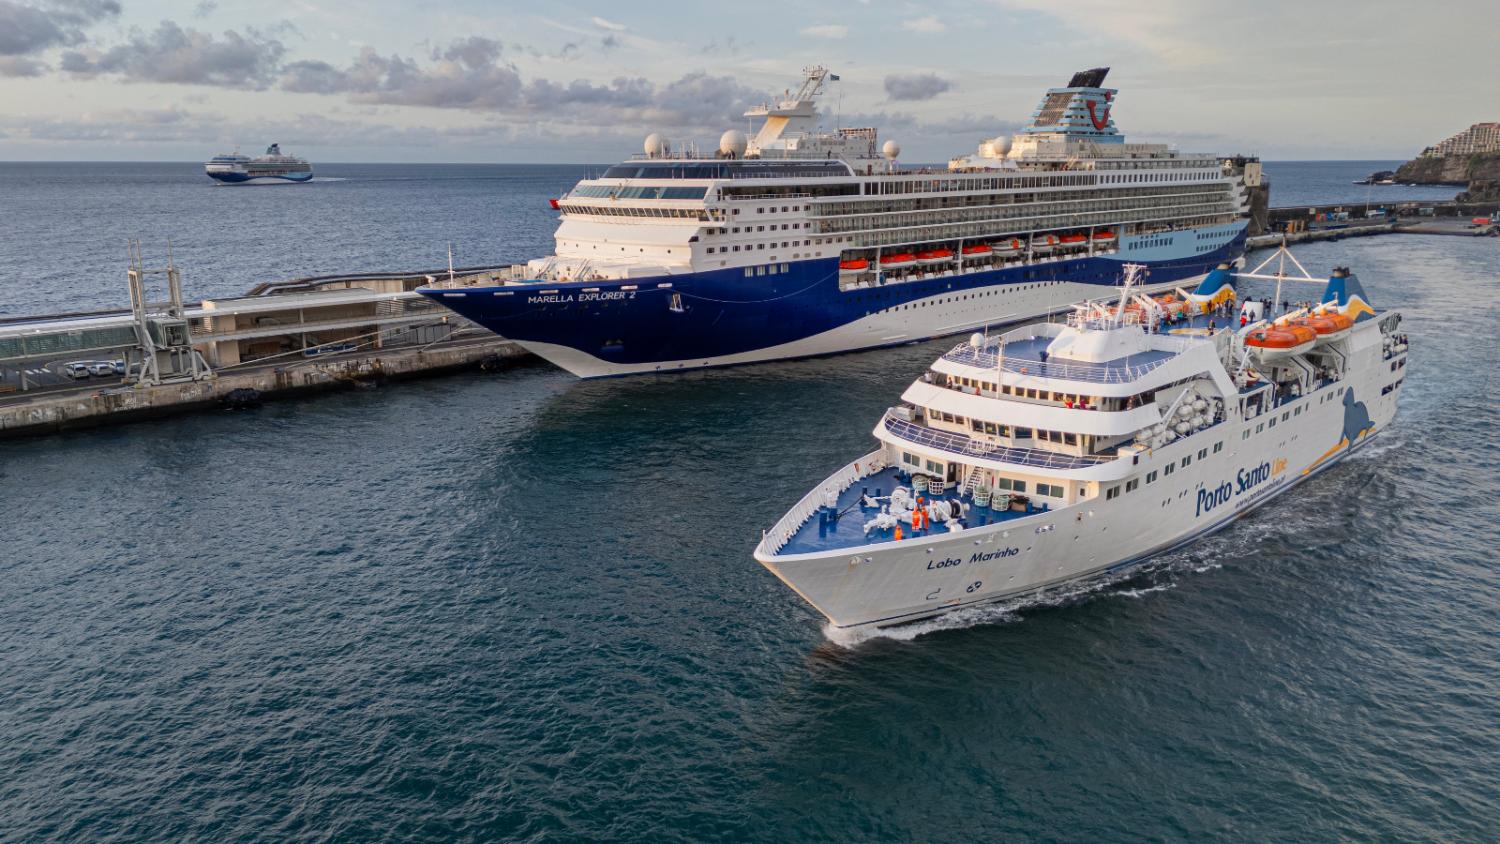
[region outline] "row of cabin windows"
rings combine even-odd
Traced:
[[[966,294],[961,294],[928,301],[921,301],[882,309],[877,313],[885,313],[893,311],[904,310],[959,301],[964,301],[1016,291],[1022,291],[1041,287],[1045,285],[1064,283],[1059,281],[1028,284],[1008,285],[1003,289],[994,289]],[[896,293],[888,293],[887,297],[895,297]]]
[[[744,277],[761,276],[789,272],[789,264],[784,263],[779,265],[774,264],[749,267],[744,268]]]
[[[1000,394],[1051,402],[1074,407],[1092,410],[1121,408],[1130,409],[1148,402],[1148,394],[1144,393],[1122,398],[1106,398],[1028,388],[1013,387],[1009,385],[1000,385]],[[961,386],[992,393],[996,391],[996,383],[962,376],[947,375],[949,387]]]
[[[777,243],[772,242],[770,243],[761,243],[752,245],[748,244],[743,245],[744,251],[752,251],[752,249],[765,250],[769,244],[772,249],[777,248]],[[811,241],[792,241],[788,242],[780,242],[780,247],[785,248],[798,247],[804,245],[811,245]],[[717,248],[717,251],[721,253],[733,251],[736,252],[741,251],[741,245],[735,245],[731,247],[727,246]],[[716,247],[707,247],[706,252],[711,254],[716,252]]]
[[[1189,455],[1184,457],[1178,462],[1168,464],[1161,470],[1153,470],[1145,475],[1145,483],[1150,484],[1155,482],[1160,475],[1172,475],[1178,467],[1184,468],[1191,464],[1193,457]],[[1139,479],[1133,479],[1124,484],[1124,492],[1134,491],[1139,485]],[[1106,499],[1116,498],[1120,493],[1120,487],[1117,485],[1106,492]],[[1197,451],[1197,459],[1201,460],[1206,459],[1210,451],[1207,447]],[[1212,453],[1220,453],[1224,447],[1224,442],[1220,441],[1215,443],[1212,448]]]
[[[742,230],[741,226],[735,226],[728,228],[707,228],[704,233],[710,236],[729,233],[739,234]],[[779,228],[774,223],[770,225],[770,231],[785,230],[798,230],[804,227],[804,223],[786,223],[780,224]],[[753,227],[747,225],[743,227],[745,233],[768,231],[766,225],[760,225]],[[811,230],[812,224],[807,222],[806,227]]]
[[[919,456],[906,452],[902,452],[902,462],[918,470],[924,469],[924,460]],[[944,473],[944,465],[940,463],[930,460],[925,460],[925,469],[930,473],[940,476]]]
[[[1077,445],[1078,435],[1072,432],[1062,432],[1013,426],[974,419],[968,421],[973,432],[1000,437],[1030,438],[1068,445]],[[964,421],[963,417],[953,417],[948,414],[933,414],[947,417],[944,421],[955,421],[961,425]]]
[[[1068,174],[1037,176],[1007,176],[983,178],[958,178],[895,180],[865,183],[865,195],[943,192],[966,192],[980,190],[1011,190],[1023,188],[1070,187],[1104,184],[1128,184],[1165,181],[1202,180],[1215,176],[1211,170],[1201,170],[1196,173],[1126,173],[1101,175],[1083,174]],[[1203,166],[1195,163],[1162,162],[1156,166]],[[1125,166],[1140,167],[1139,163],[1131,162]]]

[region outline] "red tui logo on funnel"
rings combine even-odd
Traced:
[[[1097,130],[1104,130],[1108,124],[1110,112],[1110,107],[1105,108],[1102,116],[1096,114],[1096,101],[1092,100],[1087,100],[1087,108],[1091,122]],[[1109,92],[1104,94],[1106,104],[1111,101],[1112,96]]]

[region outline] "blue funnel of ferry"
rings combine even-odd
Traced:
[[[1233,301],[1236,296],[1235,286],[1236,276],[1228,263],[1220,263],[1216,268],[1208,273],[1193,293],[1182,293],[1185,300],[1196,305],[1201,312],[1206,312],[1226,301]]]
[[[1321,302],[1326,305],[1332,304],[1342,313],[1357,322],[1374,316],[1375,312],[1357,276],[1344,267],[1339,267],[1334,269],[1325,289]]]

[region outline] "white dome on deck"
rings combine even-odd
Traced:
[[[895,160],[899,155],[901,150],[900,146],[892,140],[887,140],[882,147],[882,153],[886,159]]]
[[[737,130],[728,130],[722,134],[719,143],[719,151],[723,154],[741,158],[748,148],[748,140],[744,132]]]
[[[645,154],[652,157],[659,157],[665,155],[670,148],[670,143],[665,137],[658,133],[651,133],[646,138],[643,147]]]

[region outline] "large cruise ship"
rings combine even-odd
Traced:
[[[1393,420],[1408,358],[1399,312],[1373,309],[1354,274],[1335,269],[1318,306],[1263,320],[1258,301],[1236,312],[1229,269],[1211,273],[1195,292],[1153,297],[1128,284],[1118,300],[1081,304],[1065,322],[1036,324],[957,345],[915,381],[873,429],[879,447],[825,479],[764,535],[753,556],[839,628],[898,624],[981,603],[1001,601],[1116,571],[1204,536],[1364,447]]]
[[[313,178],[313,170],[309,162],[301,157],[283,153],[278,144],[274,143],[267,148],[265,155],[252,157],[237,153],[218,155],[204,164],[207,176],[221,183],[230,184],[265,184],[307,182]]]
[[[818,99],[834,75],[814,66],[795,93],[746,113],[761,124],[752,138],[731,129],[710,156],[648,136],[644,154],[583,181],[554,203],[560,215],[555,254],[493,274],[486,282],[459,287],[438,282],[419,292],[577,375],[590,377],[671,371],[822,354],[916,341],[1057,312],[1117,281],[1123,261],[1142,264],[1149,291],[1194,284],[1219,263],[1239,260],[1245,243],[1249,189],[1261,180],[1258,160],[1178,152],[1163,144],[1127,143],[1113,121],[1116,90],[1102,87],[1107,67],[1076,73],[1066,86],[1049,90],[1025,127],[1012,137],[991,138],[944,168],[902,168],[895,142],[879,143],[875,128],[819,129]]]

